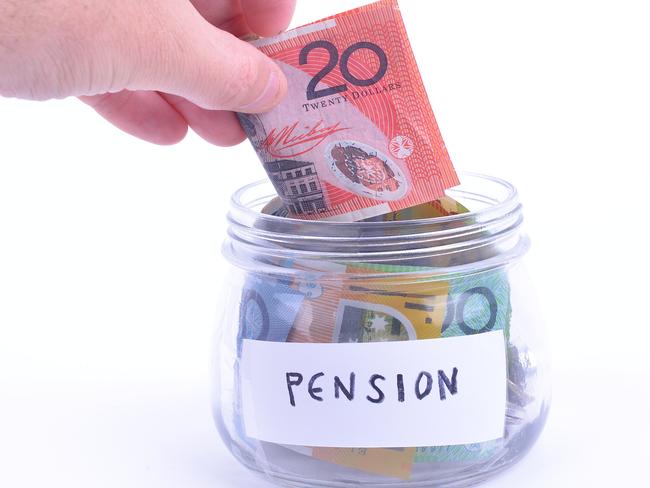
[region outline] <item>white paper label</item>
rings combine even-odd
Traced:
[[[252,438],[281,444],[329,447],[390,447],[437,446],[476,443],[501,438],[504,432],[506,404],[506,355],[503,330],[473,335],[413,341],[331,344],[287,343],[244,340],[241,361],[242,403],[246,435]]]

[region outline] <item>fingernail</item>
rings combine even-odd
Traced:
[[[275,70],[272,70],[267,81],[267,84],[262,92],[254,101],[239,108],[238,111],[245,112],[261,112],[270,109],[272,104],[275,100],[281,87],[280,80]]]

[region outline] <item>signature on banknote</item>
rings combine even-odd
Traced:
[[[337,122],[328,126],[324,124],[322,119],[313,124],[308,124],[299,129],[300,122],[298,121],[290,125],[285,126],[280,129],[272,128],[266,137],[260,144],[261,148],[267,150],[270,155],[276,157],[285,158],[296,157],[308,153],[320,144],[332,134],[349,129],[348,127],[341,127],[341,123]]]

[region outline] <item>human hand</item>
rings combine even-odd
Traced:
[[[232,110],[253,113],[266,111],[279,102],[286,92],[286,79],[275,63],[238,37],[254,34],[268,36],[277,34],[287,27],[295,6],[295,0],[116,0],[108,2],[88,0],[0,0],[0,95],[37,100],[77,96],[114,125],[133,135],[157,144],[173,144],[183,139],[189,126],[204,139],[218,145],[231,145],[242,141],[245,136]]]

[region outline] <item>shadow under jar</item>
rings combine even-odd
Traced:
[[[214,416],[224,442],[240,463],[280,484],[299,487],[396,486],[462,487],[476,484],[513,465],[533,446],[545,423],[550,400],[550,384],[543,329],[522,259],[530,245],[522,229],[522,210],[515,188],[501,179],[469,173],[461,174],[462,184],[446,192],[471,212],[432,219],[344,223],[298,220],[262,214],[261,210],[275,195],[270,182],[260,182],[244,187],[233,195],[224,253],[231,266],[221,304],[223,316],[214,353]]]

